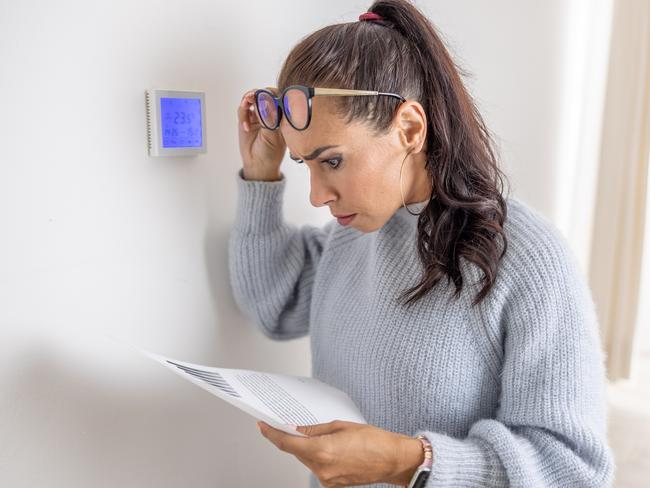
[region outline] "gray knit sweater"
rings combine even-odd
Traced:
[[[291,225],[283,220],[282,203],[286,181],[244,181],[241,169],[236,176],[239,191],[236,218],[229,239],[230,282],[238,307],[272,340],[289,340],[309,334],[312,354],[312,376],[348,393],[370,424],[407,435],[426,434],[434,449],[434,466],[426,487],[504,486],[523,487],[583,487],[610,486],[615,464],[607,439],[604,361],[593,300],[577,263],[560,232],[540,214],[513,197],[507,198],[508,214],[505,226],[509,247],[500,265],[495,286],[481,304],[471,307],[482,272],[471,263],[461,260],[465,286],[458,302],[452,298],[454,287],[443,279],[429,294],[408,308],[397,302],[399,292],[419,282],[421,267],[416,248],[417,217],[400,208],[380,230],[365,233],[330,220],[324,227]],[[320,486],[315,476],[310,473],[310,487]],[[425,203],[408,206],[417,212]]]

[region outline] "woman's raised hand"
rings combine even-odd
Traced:
[[[262,127],[254,102],[254,89],[245,93],[238,108],[239,134],[239,145],[243,166],[243,175],[246,180],[254,180],[275,181],[281,179],[280,168],[286,149],[286,144],[279,129],[275,130],[269,130]],[[277,90],[267,87],[271,91],[277,95]]]

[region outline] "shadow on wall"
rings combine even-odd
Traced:
[[[0,424],[0,436],[5,439],[26,439],[25,443],[1,446],[0,466],[6,486],[137,486],[141,487],[152,486],[154,479],[156,487],[202,486],[211,487],[227,473],[230,482],[245,486],[241,474],[246,473],[247,445],[257,433],[253,425],[239,436],[228,440],[232,450],[219,454],[219,447],[225,444],[221,436],[224,424],[241,423],[243,414],[223,402],[205,400],[206,393],[189,384],[175,384],[181,380],[161,374],[160,383],[154,384],[142,376],[153,376],[157,367],[151,362],[151,373],[146,369],[147,359],[133,361],[133,377],[120,379],[119,372],[129,361],[116,365],[112,379],[103,378],[80,363],[76,368],[74,358],[59,359],[52,353],[55,347],[41,346],[25,352],[21,366],[3,391],[3,402],[11,398],[17,407],[3,406],[2,411],[7,413]],[[56,469],[68,466],[76,469]]]

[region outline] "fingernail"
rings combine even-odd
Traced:
[[[249,130],[249,127],[247,122],[243,122],[243,127],[246,132],[250,131]]]

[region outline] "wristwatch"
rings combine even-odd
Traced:
[[[422,442],[425,457],[423,462],[417,469],[411,479],[407,488],[423,488],[428,480],[431,470],[433,462],[433,453],[431,443],[422,435],[418,435],[415,437]]]

